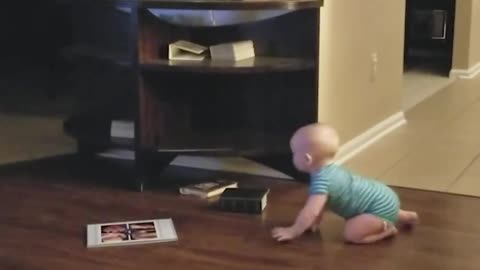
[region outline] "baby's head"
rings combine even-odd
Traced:
[[[293,155],[293,162],[296,168],[301,171],[310,173],[332,162],[339,147],[339,137],[335,129],[327,124],[319,123],[315,123],[299,128],[294,134],[291,139],[290,144]]]

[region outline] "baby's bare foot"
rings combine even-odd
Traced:
[[[398,228],[397,230],[396,226],[392,225],[391,231],[392,229],[392,234],[394,235],[398,234]]]
[[[390,232],[390,235],[396,235],[398,232],[398,230],[395,225],[389,222],[384,221],[384,231],[386,231]]]
[[[408,211],[400,210],[398,217],[398,224],[404,227],[412,227],[418,224],[419,222],[419,218],[417,213],[412,211]]]

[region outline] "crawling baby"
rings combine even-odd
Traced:
[[[289,227],[278,227],[273,229],[272,236],[279,241],[291,240],[299,236],[309,229],[314,229],[321,219],[322,215],[326,208],[345,219],[344,237],[347,242],[358,244],[365,244],[372,243],[397,234],[397,226],[410,225],[417,223],[418,219],[417,213],[400,209],[400,202],[396,193],[386,185],[373,179],[369,179],[355,174],[333,162],[336,153],[339,147],[339,138],[335,129],[326,124],[314,123],[303,127],[296,131],[290,142],[293,155],[293,163],[298,170],[310,174],[309,196],[303,208],[299,213],[293,225]]]

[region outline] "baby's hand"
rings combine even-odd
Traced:
[[[272,237],[276,239],[278,241],[286,241],[294,239],[296,236],[296,235],[292,227],[277,227],[272,230]]]
[[[316,233],[320,231],[319,225],[315,223],[315,224],[310,227],[310,232],[312,233]]]

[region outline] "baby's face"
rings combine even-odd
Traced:
[[[297,152],[293,152],[293,163],[296,169],[302,172],[309,172],[309,167],[306,161],[306,159],[305,155]]]
[[[292,153],[292,160],[295,167],[299,171],[308,173],[311,165],[308,161],[307,157],[306,156],[308,152],[304,145],[305,145],[303,138],[297,137],[299,136],[294,136],[291,141],[290,144],[291,149]]]

